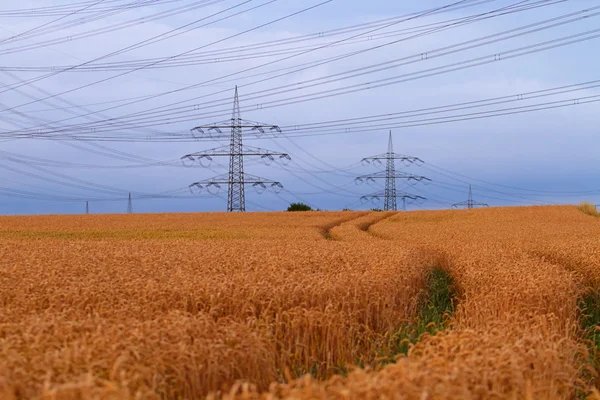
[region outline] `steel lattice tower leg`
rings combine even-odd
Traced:
[[[397,211],[396,186],[395,175],[396,177],[395,168],[395,163],[392,140],[392,135],[390,130],[389,139],[388,150],[386,164],[386,175],[385,194],[385,198],[384,211]]]
[[[245,212],[245,190],[244,175],[241,119],[237,86],[236,85],[231,127],[230,150],[229,180],[228,197],[228,212]]]

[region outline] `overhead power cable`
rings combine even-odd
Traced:
[[[483,190],[489,190],[484,186],[493,186],[520,191],[521,192],[526,192],[526,195],[543,197],[566,196],[591,195],[593,194],[600,195],[600,189],[583,191],[551,191],[517,187],[509,185],[500,184],[467,176],[438,166],[428,163],[424,167],[431,171],[461,182],[465,183],[474,181],[479,182],[484,185],[472,185],[480,188]],[[455,177],[463,178],[462,180]]]
[[[491,63],[523,56],[564,46],[599,37],[600,30],[592,30],[585,32],[510,50],[497,54],[492,54],[485,56],[402,75],[382,79],[324,91],[277,100],[260,104],[258,108],[267,108],[326,98],[351,93],[376,87],[380,87],[409,81],[474,67]],[[126,123],[131,124],[137,123],[143,120],[153,124],[164,122],[164,117],[155,110],[132,114],[136,119],[129,118]],[[282,89],[282,91],[248,98],[246,102],[262,97],[303,89],[316,85],[312,84],[288,89]],[[189,117],[174,117],[177,113],[175,109],[167,109],[161,112],[170,114],[169,123],[186,121]],[[208,113],[199,114],[208,118],[208,116],[219,117],[225,115]],[[183,113],[188,113],[192,110],[188,105]],[[148,119],[146,115],[154,114],[154,119]],[[253,108],[253,105],[242,107],[249,110]],[[198,108],[195,108],[195,119],[199,116],[197,112]],[[82,129],[90,129],[86,124]],[[210,107],[221,105],[219,103]],[[452,53],[458,50],[451,50]]]
[[[36,7],[17,9],[6,9],[0,10],[0,18],[28,18],[53,17],[66,15],[91,5],[97,2],[97,0],[88,0],[90,1],[74,2],[66,4],[42,7]],[[100,11],[107,11],[115,9],[116,7],[123,6],[123,4],[119,5],[115,3],[122,3],[126,0],[105,0],[102,7],[96,7],[93,9],[86,9],[78,12],[79,14],[94,13]],[[159,4],[165,4],[179,2],[184,0],[153,0]]]
[[[92,106],[110,104],[135,100],[147,100],[154,97],[155,99],[156,95],[152,95],[148,96],[139,96],[116,100],[107,101],[103,102],[98,102],[89,104],[85,104],[85,106]],[[558,3],[563,2],[567,0],[559,0],[551,2],[548,2],[548,0],[542,0],[533,4],[537,7],[552,5]],[[235,79],[246,79],[246,78],[264,75],[265,73],[263,72],[240,78]],[[293,67],[288,67],[277,70],[281,71],[298,68],[295,66]],[[29,113],[43,112],[49,110],[30,110]],[[307,64],[301,64],[301,66],[309,66],[316,63],[314,62],[310,62]],[[103,111],[107,111],[116,108],[121,107],[119,106],[108,109],[100,110]],[[56,108],[62,110],[68,109],[70,107],[66,107],[62,108]],[[319,36],[322,34],[313,34],[308,36]],[[483,3],[496,0],[486,0],[481,3]],[[167,92],[160,95],[170,94],[173,92]],[[513,10],[510,12],[517,12],[523,10]],[[474,17],[472,16],[464,18],[472,19]],[[133,103],[120,105],[123,106],[129,105]],[[470,4],[462,6],[465,7],[470,6]],[[448,10],[442,10],[438,12],[444,12]],[[372,35],[365,38],[368,40]],[[489,13],[495,12],[500,10],[495,10]],[[223,81],[225,82],[234,81],[233,80]],[[23,84],[27,84],[27,82],[22,82]],[[325,59],[325,61],[333,59]],[[7,71],[10,69],[5,69],[3,70]],[[542,4],[536,4],[538,3],[544,3]],[[317,61],[318,63],[322,61]]]
[[[74,88],[66,90],[57,94],[44,98],[44,100],[70,93],[99,84],[121,77],[154,65],[158,64],[167,60],[183,56],[197,50],[205,48],[234,38],[293,17],[329,3],[334,0],[325,0],[320,3],[304,8],[300,10],[269,21],[226,37],[203,45],[181,53],[179,53],[173,56],[163,58],[150,64],[120,73],[120,74],[115,75]],[[25,82],[28,84],[38,81],[65,71],[61,71],[54,74],[50,74],[41,78],[37,78],[32,81]],[[14,107],[13,109],[33,104],[38,101],[34,101]],[[96,59],[83,64],[87,64],[98,60]],[[1,94],[10,89],[3,90],[5,91],[0,91]],[[0,110],[1,111],[8,111],[6,110]]]
[[[295,13],[289,14],[285,16],[242,32],[232,35],[228,37],[188,51],[169,58],[164,58],[154,63],[132,70],[98,81],[63,92],[56,95],[57,96],[72,92],[78,90],[122,76],[130,73],[156,64],[174,58],[183,56],[190,53],[238,36],[290,17],[323,5],[333,0],[328,0]],[[442,9],[450,8],[454,5],[465,3],[470,0],[462,0],[462,1],[427,11],[420,14],[417,16],[423,16]],[[236,73],[228,75],[229,76],[237,75],[238,73],[245,72],[259,68],[294,57],[293,55],[280,60],[274,61]],[[36,103],[34,102],[30,102],[12,108],[14,109]],[[187,90],[199,85],[193,85],[185,88]],[[398,21],[391,24],[389,26],[398,24],[403,21]],[[171,94],[180,90],[176,90],[166,93],[167,94]],[[121,105],[121,106],[134,104],[132,102]],[[146,97],[144,101],[153,98],[154,97]],[[384,28],[379,28],[372,30],[375,31],[380,30]],[[32,83],[32,81],[28,81],[22,84]],[[93,60],[85,64],[87,64],[98,60]],[[354,37],[342,39],[343,40],[351,39]],[[101,110],[102,111],[106,111],[113,108]],[[70,120],[69,119],[58,122],[64,122]],[[11,111],[6,109],[1,111]],[[44,79],[46,76],[39,79]],[[0,91],[1,94],[5,91]],[[48,99],[48,97],[43,99],[44,100]],[[160,95],[166,95],[164,93]],[[410,19],[405,19],[405,21]]]
[[[471,113],[451,113],[457,111],[463,111],[513,103],[521,103],[525,101],[595,89],[600,87],[600,80],[586,82],[554,88],[528,92],[518,93],[481,100],[418,109],[378,115],[341,120],[336,120],[300,125],[283,126],[284,136],[290,138],[368,132],[375,130],[431,125],[518,114],[595,103],[598,95],[584,96],[577,96],[562,100],[536,103],[515,107],[499,108]],[[134,137],[119,136],[110,138],[105,136],[85,135],[81,139],[104,141],[139,141]],[[0,134],[0,137],[45,138],[43,136],[26,133],[9,133]],[[206,139],[192,138],[188,135],[169,137],[167,141],[201,141]],[[60,138],[55,135],[45,137],[51,139]],[[153,141],[161,142],[161,138],[156,137]],[[433,116],[443,114],[439,117],[433,117]]]
[[[383,22],[377,21],[368,24],[364,24],[306,35],[257,43],[248,45],[197,52],[175,59],[167,61],[145,69],[164,68],[170,68],[237,61],[291,54],[322,46],[321,43],[309,44],[284,48],[277,48],[285,45],[319,41],[331,36],[338,36],[342,34],[365,29],[371,26],[381,26]],[[376,41],[394,37],[420,33],[429,34],[439,32],[439,28],[456,27],[489,19],[557,4],[568,0],[540,0],[534,3],[520,4],[513,6],[478,14],[477,17],[469,16],[457,18],[385,32],[371,34],[366,37],[360,37],[331,45],[330,47],[346,46],[359,43]],[[85,71],[115,71],[132,69],[158,60],[161,58],[146,58],[140,59],[100,63],[95,62],[81,67],[61,65],[43,66],[3,66],[4,71],[30,71],[51,72],[59,70],[66,70],[70,72]],[[468,4],[453,9],[470,7],[496,0],[486,0],[479,3]],[[390,19],[380,20],[388,24]],[[185,26],[176,29],[181,29]]]
[[[91,30],[65,36],[37,42],[31,44],[8,48],[0,50],[0,54],[12,54],[78,40],[91,37],[145,24],[217,4],[225,0],[200,0],[193,3],[167,10],[158,12],[131,20]],[[115,16],[115,15],[145,7],[159,5],[161,1],[155,0],[139,0],[124,7],[120,7],[108,12],[102,12],[90,17],[81,18],[63,23],[59,25],[40,31],[40,29],[53,23],[69,17],[76,14],[80,14],[80,11],[75,11],[59,18],[58,19],[22,33],[14,35],[0,41],[0,44],[9,42],[13,44],[20,41],[33,39],[42,36],[68,29],[81,26],[89,23]]]

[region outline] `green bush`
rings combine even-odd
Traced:
[[[287,211],[312,211],[312,208],[309,206],[303,203],[293,203],[288,207]]]

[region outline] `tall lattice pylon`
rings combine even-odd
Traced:
[[[234,99],[233,112],[231,120],[210,125],[194,127],[191,132],[197,131],[211,136],[214,131],[221,135],[224,130],[230,131],[229,146],[224,146],[186,155],[181,160],[201,163],[205,161],[212,162],[212,157],[229,157],[229,173],[225,175],[220,175],[211,179],[199,181],[190,185],[190,189],[195,188],[202,189],[215,187],[219,188],[223,185],[228,185],[228,197],[227,212],[246,212],[245,197],[245,185],[251,185],[259,190],[270,187],[277,191],[282,188],[281,183],[244,173],[244,158],[251,156],[259,157],[267,162],[273,161],[277,158],[285,162],[291,160],[289,154],[243,145],[244,130],[249,129],[252,133],[263,134],[267,131],[280,133],[281,129],[277,126],[241,119],[238,90],[236,85]]]
[[[241,115],[239,105],[238,89],[236,85],[235,90],[233,113],[231,121],[230,153],[229,174],[228,207],[229,212],[237,211],[241,212],[245,212],[245,193],[244,170],[243,144]]]
[[[470,184],[469,187],[468,200],[463,202],[453,204],[452,208],[463,208],[472,209],[478,207],[489,207],[488,204],[484,203],[477,202],[473,201],[472,188]]]
[[[127,213],[132,214],[133,212],[132,198],[131,193],[129,193],[128,198],[128,204]]]
[[[89,201],[86,201],[86,206],[85,211],[86,215],[89,214]]]
[[[382,164],[385,159],[386,170],[378,173],[356,177],[356,182],[375,182],[376,179],[385,179],[385,189],[383,193],[380,192],[360,197],[364,201],[372,201],[384,199],[384,211],[397,211],[397,199],[402,199],[403,207],[405,211],[407,201],[423,201],[427,199],[425,197],[403,192],[397,192],[396,187],[396,179],[404,179],[410,182],[427,182],[431,179],[421,176],[408,174],[401,172],[397,172],[395,163],[398,160],[407,165],[423,163],[419,158],[395,153],[393,149],[392,135],[391,130],[389,134],[388,149],[387,153],[375,156],[365,158],[362,160],[364,164]]]
[[[396,188],[395,167],[395,160],[392,156],[394,153],[393,148],[392,135],[390,130],[389,136],[387,157],[386,164],[386,171],[385,194],[384,210],[397,210]]]

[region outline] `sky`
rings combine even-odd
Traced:
[[[424,176],[431,181],[396,180],[398,193],[427,198],[408,202],[408,210],[447,208],[466,199],[471,184],[475,200],[493,206],[579,203],[583,199],[600,205],[600,178],[596,175],[600,97],[600,30],[600,0],[483,0],[411,2],[328,0],[32,0],[0,4],[0,215],[84,213],[87,201],[91,213],[126,213],[130,192],[135,213],[226,211],[227,186],[196,192],[189,185],[227,173],[229,158],[216,156],[210,165],[182,163],[182,156],[229,144],[229,131],[211,136],[190,129],[230,120],[236,84],[243,119],[281,127],[282,132],[243,131],[244,144],[290,155],[291,161],[266,163],[258,157],[245,157],[245,173],[283,184],[282,192],[260,192],[246,184],[247,211],[283,211],[291,202],[303,202],[324,210],[383,208],[383,201],[374,202],[369,195],[383,193],[385,180],[360,184],[354,178],[383,172],[386,165],[365,165],[361,159],[386,153],[391,130],[395,154],[417,157],[424,162],[408,165],[396,161],[397,175]]]

